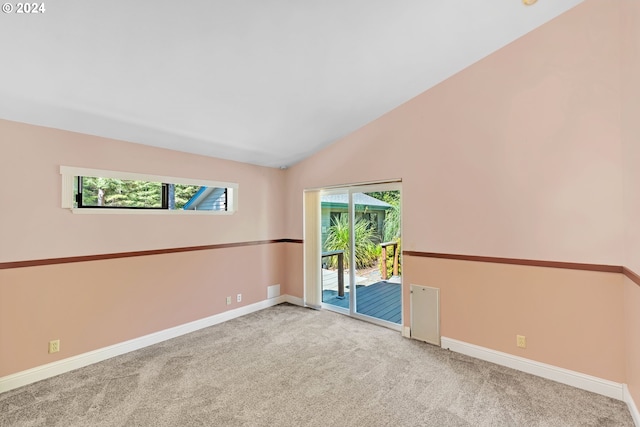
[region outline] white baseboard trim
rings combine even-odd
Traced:
[[[545,378],[558,382],[620,400],[625,401],[625,394],[622,384],[547,364],[468,343],[445,337],[441,337],[441,347],[476,358]]]
[[[640,427],[640,413],[629,391],[628,387],[625,383],[623,386],[624,396],[624,401],[626,402],[631,414],[636,427]]]
[[[120,355],[193,332],[211,326],[286,302],[302,306],[301,299],[287,295],[283,295],[227,311],[202,319],[157,332],[127,341],[85,353],[23,371],[0,378],[0,393],[4,392],[70,371]]]
[[[284,295],[285,300],[283,301],[286,302],[287,302],[291,304],[299,306],[304,307],[304,302],[302,298],[297,297],[289,295]]]

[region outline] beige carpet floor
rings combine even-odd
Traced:
[[[187,335],[24,387],[0,394],[0,426],[65,426],[485,426],[634,426],[626,405],[622,402],[461,355],[417,341],[403,338],[396,332],[331,312],[319,311],[283,304]]]

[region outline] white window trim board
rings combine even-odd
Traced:
[[[62,179],[62,208],[69,209],[74,213],[93,214],[162,214],[215,215],[230,215],[238,210],[238,194],[239,184],[229,182],[157,175],[76,167],[60,165],[60,172]],[[183,211],[120,209],[99,209],[85,208],[79,209],[73,208],[74,198],[73,190],[74,184],[73,179],[77,176],[83,176],[113,178],[117,179],[159,182],[177,184],[227,188],[229,204],[228,211],[193,211],[189,210]]]

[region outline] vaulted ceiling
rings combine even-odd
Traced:
[[[150,0],[46,0],[43,14],[3,13],[0,19],[0,118],[273,167],[289,166],[355,130],[578,4],[582,0],[541,0],[529,7],[520,0],[315,0],[196,0],[182,1]]]

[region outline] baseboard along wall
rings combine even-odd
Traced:
[[[4,392],[58,375],[114,357],[193,332],[270,307],[286,302],[296,305],[303,305],[302,299],[287,295],[283,295],[274,298],[268,299],[252,304],[227,311],[202,319],[113,345],[26,370],[0,378],[0,393]]]
[[[636,426],[640,427],[640,413],[626,385],[558,367],[483,347],[446,337],[441,337],[441,347],[452,351],[531,374],[619,400],[624,401],[628,406]]]
[[[640,412],[633,399],[630,393],[626,384],[624,384],[624,393],[625,399],[624,400],[627,404],[632,416],[634,423],[636,427],[640,427]]]
[[[479,359],[559,382],[565,384],[620,400],[624,400],[623,384],[614,382],[547,364],[502,352],[456,340],[451,338],[441,337],[442,348],[447,349]]]
[[[99,362],[117,356],[177,337],[283,303],[289,303],[300,306],[305,306],[301,298],[288,295],[283,295],[221,313],[202,319],[89,352],[13,374],[0,378],[0,393],[4,392]],[[626,385],[550,365],[445,337],[441,337],[441,347],[472,357],[528,373],[626,402],[628,406],[636,426],[640,427],[640,413]],[[408,338],[407,326],[401,332]]]

